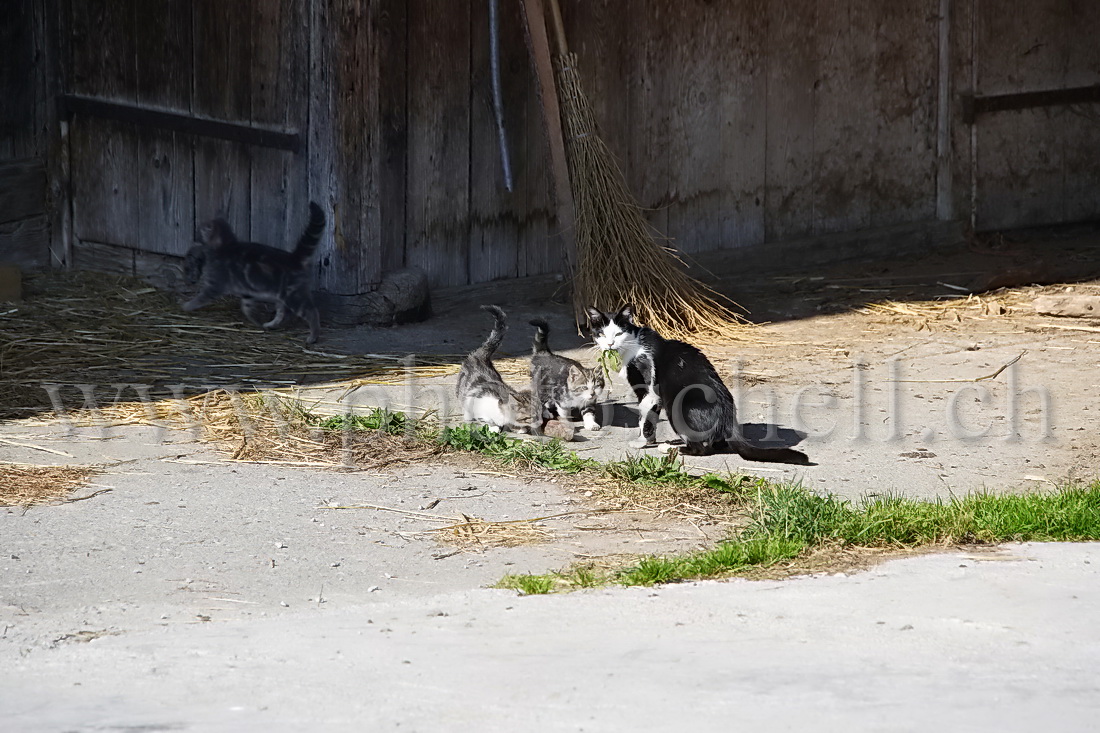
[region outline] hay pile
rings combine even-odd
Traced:
[[[278,388],[307,383],[344,382],[350,387],[368,384],[400,383],[408,374],[402,354],[339,355],[307,349],[296,331],[265,333],[244,322],[231,299],[192,314],[182,312],[173,295],[158,291],[133,278],[84,272],[48,273],[27,276],[25,303],[0,305],[0,419],[21,417],[56,408],[49,391],[69,409],[84,406],[87,397],[75,384],[91,384],[96,403],[181,397],[225,386]],[[462,355],[438,355],[420,359],[410,372],[418,378],[455,374]],[[140,384],[144,394],[128,386],[120,391],[116,384]]]
[[[891,322],[901,322],[916,326],[917,330],[932,330],[936,324],[947,326],[968,319],[982,320],[1010,315],[1019,311],[1022,305],[1030,302],[1030,297],[1022,295],[1019,291],[1001,290],[986,294],[973,294],[966,297],[941,300],[900,302],[896,301],[882,301],[869,303],[856,311],[867,315],[887,317]]]
[[[24,507],[61,502],[68,499],[73,491],[81,486],[96,472],[94,468],[83,466],[41,466],[26,464],[0,463],[0,506],[20,506]]]
[[[463,522],[433,529],[432,532],[439,541],[454,545],[463,549],[499,547],[512,547],[535,544],[550,541],[553,537],[553,531],[538,524],[539,519],[503,521],[490,521],[462,514]]]

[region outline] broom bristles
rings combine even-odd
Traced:
[[[591,105],[584,94],[576,68],[576,54],[555,57],[567,158],[576,212],[577,261],[573,282],[574,315],[580,326],[588,305],[608,312],[632,304],[641,322],[667,337],[711,341],[743,337],[747,322],[732,310],[734,303],[688,275],[680,258],[670,249],[659,244],[638,203],[629,192],[622,173],[598,131]]]

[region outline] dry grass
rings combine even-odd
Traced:
[[[26,276],[26,302],[0,307],[0,392],[5,393],[0,419],[23,417],[54,408],[47,385],[71,385],[54,392],[67,409],[83,407],[87,398],[74,385],[97,385],[93,395],[97,403],[185,396],[225,386],[278,388],[307,383],[341,382],[352,388],[364,384],[398,384],[410,374],[419,378],[457,373],[460,355],[442,355],[419,359],[416,365],[406,369],[403,355],[380,354],[354,355],[330,354],[305,347],[299,332],[264,332],[244,322],[230,300],[192,314],[182,312],[173,295],[159,291],[134,278],[83,272],[63,273],[53,272]],[[119,389],[116,385],[139,385],[140,392],[129,386]]]
[[[734,310],[738,306],[687,274],[683,263],[672,249],[661,245],[626,186],[624,177],[599,133],[593,112],[581,86],[574,53],[555,58],[564,133],[576,214],[577,263],[573,281],[573,304],[578,323],[583,323],[585,306],[592,306],[611,312],[627,304],[633,305],[641,322],[667,337],[704,342],[745,338],[749,326]]]
[[[216,390],[186,399],[123,403],[102,408],[99,415],[114,424],[150,424],[172,429],[193,431],[200,439],[215,443],[235,461],[322,467],[342,469],[372,470],[388,465],[426,459],[443,452],[443,446],[411,436],[394,435],[381,431],[322,430],[305,418],[289,394],[276,392],[243,394],[235,391]]]
[[[30,506],[63,502],[69,498],[72,492],[81,486],[93,475],[97,472],[95,468],[84,466],[41,466],[25,464],[0,463],[0,506]]]
[[[462,514],[464,521],[431,530],[438,540],[464,549],[499,547],[511,547],[543,543],[553,540],[553,532],[540,524],[538,519],[505,521],[490,521]]]

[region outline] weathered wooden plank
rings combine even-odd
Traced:
[[[381,133],[380,146],[379,187],[381,266],[383,271],[400,268],[405,265],[406,233],[406,162],[408,123],[406,104],[407,86],[407,0],[380,0],[380,5],[377,32],[377,39],[380,49],[379,105]]]
[[[559,271],[568,269],[568,265],[563,265],[575,248],[572,225],[573,203],[560,128],[560,111],[556,128],[549,108],[557,109],[556,85],[553,80],[553,69],[540,68],[538,45],[545,45],[545,58],[550,59],[550,45],[544,22],[540,30],[537,19],[532,19],[532,8],[540,8],[543,3],[532,0],[523,0],[520,4],[520,32],[528,47],[523,51],[528,71],[527,92],[522,102],[522,125],[518,131],[517,154],[513,157],[517,207],[522,200],[523,219],[522,238],[517,264],[517,277],[524,277],[529,270],[547,270],[547,262],[555,263]],[[556,220],[558,230],[551,236],[550,221]],[[550,138],[555,129],[560,141],[555,144]]]
[[[639,0],[630,6],[623,24],[632,36],[631,79],[629,141],[627,159],[627,186],[643,208],[643,212],[660,237],[668,232],[670,126],[667,106],[674,81],[673,71],[666,64],[669,48],[665,37],[669,6],[664,0]]]
[[[139,126],[135,131],[137,180],[136,197],[138,240],[140,248],[147,251],[181,255],[192,245],[194,231],[193,160],[191,140],[185,135]],[[192,66],[191,3],[187,0],[167,0],[159,3],[135,3],[135,27],[141,29],[134,40],[137,81],[137,101],[143,105],[189,113],[191,106]]]
[[[33,156],[38,152],[35,143],[36,101],[39,79],[36,73],[35,54],[36,49],[34,0],[9,0],[0,16],[0,48],[4,49],[4,63],[0,64],[0,89],[4,90],[4,100],[0,107],[0,160],[10,160]]]
[[[195,114],[236,122],[251,121],[251,79],[253,7],[251,3],[227,3],[216,0],[196,0],[193,4],[194,50],[193,84],[191,108]],[[224,216],[240,239],[251,239],[251,151],[243,144],[204,139],[194,142],[194,224],[216,216]]]
[[[134,130],[131,126],[77,116],[73,122],[71,133],[73,236],[77,238],[136,247],[140,240],[137,223],[139,219],[136,190]]]
[[[253,0],[251,94],[251,118],[253,123],[304,132],[308,122],[308,66],[309,44],[306,4],[303,0]],[[308,155],[272,150],[254,151],[252,155],[250,197],[252,239],[282,248],[290,248],[300,235],[308,216]]]
[[[319,284],[328,292],[351,295],[370,292],[379,281],[381,268],[380,218],[378,210],[379,152],[379,48],[376,39],[378,5],[365,6],[353,0],[331,0],[313,5],[312,36],[310,138],[310,195],[331,212],[332,227],[323,239],[319,261]]]
[[[408,160],[410,169],[407,216],[407,263],[425,269],[433,286],[459,285],[468,281],[469,237],[468,220],[469,208],[470,114],[469,83],[470,3],[465,1],[448,4],[445,22],[441,22],[439,6],[432,0],[410,0],[408,6],[409,46],[418,50],[409,55],[408,98],[410,123]]]
[[[948,32],[949,54],[949,122],[951,211],[956,219],[970,223],[972,214],[972,189],[973,153],[971,140],[973,128],[965,119],[963,105],[958,102],[962,96],[974,94],[974,45],[975,29],[974,0],[949,0],[950,11]]]
[[[624,4],[618,0],[585,0],[564,4],[563,11],[570,50],[578,55],[582,82],[592,107],[603,138],[628,176],[632,173],[628,170],[631,133],[631,106],[629,101],[640,79],[639,71],[632,66],[635,52],[633,39],[628,31],[632,20],[642,3]]]
[[[44,214],[46,210],[46,173],[43,161],[35,159],[0,164],[0,223],[24,219]]]
[[[767,81],[764,214],[765,240],[774,241],[806,235],[813,233],[814,92],[818,71],[817,56],[813,40],[819,3],[814,0],[787,0],[768,3]]]
[[[1100,154],[1100,104],[1067,109],[1063,114],[1066,145],[1064,162],[1065,168],[1064,216],[1067,221],[1100,220]],[[1069,0],[1068,27],[1065,33],[1068,55],[1065,83],[1068,88],[1100,83],[1100,11],[1092,0]]]
[[[137,199],[137,151],[133,126],[74,115],[71,133],[73,237],[136,247],[140,239]],[[110,100],[135,101],[137,84],[135,60],[134,0],[90,0],[72,3],[72,63],[70,78],[74,92]]]
[[[515,199],[522,197],[525,207],[524,243],[517,264],[519,276],[551,269],[570,271],[575,254],[575,210],[563,137],[560,105],[552,60],[552,47],[558,47],[557,41],[551,42],[543,0],[522,0],[521,15],[531,68],[530,87],[526,105],[526,156],[518,162],[517,185],[522,186]],[[551,220],[554,228],[551,234]]]
[[[72,254],[73,262],[73,268],[81,270],[88,270],[113,274],[134,275],[134,255],[136,250],[125,247],[82,239],[74,243]]]
[[[1034,225],[1064,220],[1064,126],[1061,122],[1062,111],[1054,108],[999,112],[981,116],[977,121],[977,181],[978,185],[976,227],[981,230]],[[979,4],[977,52],[978,66],[978,94],[984,95],[1057,88],[1064,86],[1066,58],[1064,35],[1067,29],[1064,0],[1036,3],[1014,0],[1006,5]]]
[[[28,270],[48,267],[49,240],[50,234],[48,218],[44,214],[14,221],[0,223],[0,261],[17,265]]]
[[[678,250],[687,253],[721,249],[719,223],[720,209],[725,202],[724,189],[723,128],[727,122],[723,108],[732,94],[732,81],[737,73],[731,66],[733,59],[732,49],[737,31],[730,22],[736,8],[688,1],[668,5],[668,15],[660,20],[662,66],[667,69],[666,97],[659,103],[669,121],[666,156],[668,169],[666,225],[663,233]],[[660,110],[651,108],[650,115],[661,114]]]
[[[468,282],[475,283],[517,276],[520,245],[520,210],[524,202],[516,188],[514,164],[517,136],[517,110],[523,109],[512,101],[522,98],[526,65],[518,66],[514,61],[526,61],[521,29],[513,25],[505,26],[502,18],[498,19],[499,56],[504,120],[512,178],[512,192],[506,189],[492,93],[490,61],[489,2],[472,2],[470,19],[471,72],[470,83],[469,218],[469,247]],[[509,18],[518,19],[518,2],[498,2],[501,16],[510,10]],[[521,76],[518,91],[516,81],[517,65]],[[519,44],[507,43],[518,39]]]
[[[870,7],[871,33],[865,42],[872,44],[873,102],[873,133],[862,145],[872,145],[871,185],[866,193],[872,226],[882,226],[933,218],[936,213],[936,150],[938,79],[939,0],[921,0],[904,3],[876,3]]]
[[[818,15],[815,38],[819,63],[819,76],[814,97],[814,194],[813,213],[815,233],[849,231],[869,227],[871,218],[870,195],[873,186],[872,170],[875,151],[873,119],[874,68],[873,63],[873,7],[880,0],[834,0]]]
[[[676,75],[667,112],[671,125],[669,162],[671,203],[668,212],[668,233],[679,250],[690,253],[760,243],[763,239],[763,203],[766,108],[764,66],[766,35],[766,9],[763,0],[753,0],[732,5],[718,5],[693,1],[674,5],[666,25],[669,42],[669,68]]]

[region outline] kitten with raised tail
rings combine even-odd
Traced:
[[[549,326],[544,320],[534,319],[529,323],[536,328],[530,365],[533,392],[536,404],[543,408],[542,421],[555,416],[563,419],[569,417],[575,412],[580,412],[585,429],[595,431],[602,428],[596,418],[596,411],[601,396],[605,389],[605,380],[601,367],[587,368],[574,360],[551,351],[548,344]]]
[[[653,330],[636,324],[632,308],[628,304],[616,313],[604,313],[594,308],[586,309],[595,343],[602,349],[614,349],[620,353],[624,374],[639,399],[639,439],[631,445],[637,447],[655,443],[656,426],[661,410],[665,409],[673,429],[685,444],[681,451],[684,455],[699,456],[728,451],[736,453],[747,460],[790,463],[804,465],[810,463],[805,453],[789,448],[764,448],[751,445],[744,438],[737,417],[733,398],[709,360],[699,349],[682,341],[666,339]]]
[[[527,390],[515,390],[505,382],[492,362],[492,357],[502,341],[506,330],[505,312],[496,305],[482,305],[482,309],[490,313],[494,319],[494,325],[486,341],[465,358],[460,370],[456,387],[456,394],[462,405],[464,421],[485,423],[494,431],[507,430],[524,431],[530,429],[533,416],[531,392]]]
[[[325,229],[326,219],[321,207],[311,201],[309,222],[293,250],[289,251],[257,243],[239,241],[227,222],[219,218],[205,222],[198,228],[202,244],[194,246],[188,251],[185,261],[185,277],[190,284],[199,283],[199,292],[182,306],[187,311],[195,311],[225,295],[240,297],[241,311],[248,320],[264,329],[274,328],[282,324],[289,312],[304,320],[310,328],[306,341],[311,344],[317,341],[320,329],[318,310],[313,300],[308,265]],[[274,303],[276,312],[272,319],[264,323],[258,315],[258,303]]]

